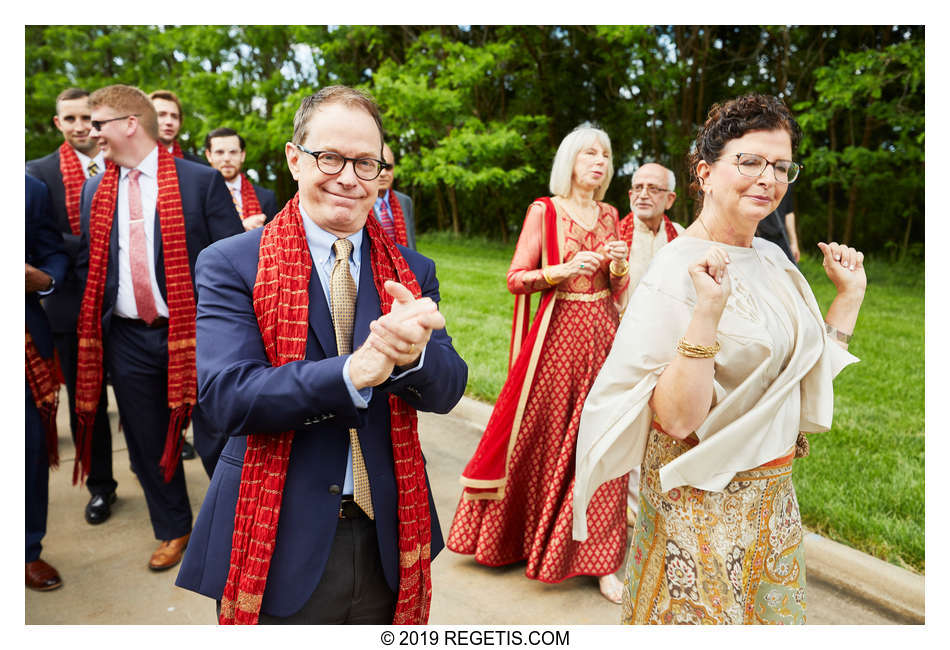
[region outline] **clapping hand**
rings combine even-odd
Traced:
[[[370,323],[370,334],[364,343],[353,355],[350,365],[350,375],[356,389],[380,384],[392,374],[394,367],[403,367],[415,364],[434,330],[445,328],[445,320],[434,301],[427,297],[416,299],[406,287],[394,281],[386,281],[384,288],[394,299],[391,312]]]

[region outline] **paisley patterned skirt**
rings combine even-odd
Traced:
[[[737,474],[722,492],[709,492],[686,486],[661,493],[658,469],[689,449],[689,445],[654,429],[650,434],[641,471],[640,506],[624,584],[622,624],[803,624],[805,620],[805,563],[801,521],[793,484],[791,456]]]

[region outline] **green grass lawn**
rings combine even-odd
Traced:
[[[811,436],[811,455],[795,464],[795,481],[803,519],[809,529],[903,567],[924,573],[924,273],[922,265],[900,266],[871,259],[868,263],[869,287],[850,349],[862,362],[846,368],[835,382],[835,421],[831,432]],[[418,249],[436,261],[441,284],[442,308],[456,347],[469,366],[467,395],[492,404],[506,377],[513,299],[506,289],[505,277],[515,245],[432,232],[419,237]],[[800,264],[824,311],[835,295],[817,259],[807,258]]]

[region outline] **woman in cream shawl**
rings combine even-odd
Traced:
[[[826,272],[838,292],[824,319],[804,277],[775,244],[754,237],[757,222],[773,211],[801,169],[792,157],[802,133],[784,103],[770,96],[750,95],[713,106],[697,137],[689,162],[702,207],[698,219],[678,238],[659,251],[632,298],[609,355],[586,400],[578,437],[573,536],[580,541],[587,537],[586,504],[596,487],[641,465],[640,508],[628,561],[622,616],[623,623],[803,623],[805,619],[805,573],[801,523],[791,476],[792,458],[807,454],[806,434],[830,429],[833,405],[832,380],[843,367],[858,360],[846,351],[867,284],[861,252],[836,243],[819,243]]]

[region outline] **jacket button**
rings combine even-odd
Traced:
[[[341,493],[341,488],[339,485],[335,484],[331,484],[329,487],[329,493],[333,495],[337,495]]]

